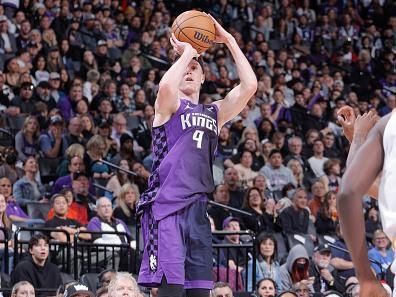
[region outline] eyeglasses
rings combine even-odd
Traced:
[[[32,86],[26,86],[28,87],[23,87],[22,90],[27,90],[31,91],[35,88]]]

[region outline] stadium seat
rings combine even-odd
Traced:
[[[52,182],[50,181],[55,181],[58,176],[56,172],[57,169],[62,159],[58,158],[53,159],[49,158],[39,158],[38,162],[39,164],[39,169],[41,177],[42,182],[45,184]]]
[[[305,248],[309,256],[313,254],[314,247],[314,243],[308,234],[287,234],[286,239],[287,237],[287,242],[290,250],[294,245],[300,244],[304,245]]]
[[[284,263],[286,260],[288,253],[288,251],[286,243],[283,235],[281,232],[277,232],[272,234],[275,238],[277,242],[277,254],[278,262],[280,263]]]
[[[27,211],[30,218],[35,219],[41,219],[46,220],[47,216],[48,213],[51,207],[50,203],[45,203],[35,202],[36,201],[27,203]]]

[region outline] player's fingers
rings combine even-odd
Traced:
[[[341,115],[337,116],[337,119],[341,126],[345,126],[346,124],[345,118]]]

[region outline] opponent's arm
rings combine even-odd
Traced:
[[[236,64],[238,75],[239,75],[240,83],[229,92],[224,99],[215,102],[219,109],[218,118],[218,123],[219,129],[227,122],[232,119],[241,112],[249,100],[255,93],[257,89],[257,79],[255,74],[244,54],[243,54],[233,36],[229,33],[212,17],[211,18],[215,22],[216,30],[216,35],[215,42],[220,43],[225,43],[230,51]]]
[[[155,103],[155,112],[162,117],[164,121],[172,115],[178,109],[180,104],[180,100],[178,97],[179,85],[182,79],[189,64],[193,58],[197,56],[197,52],[189,43],[178,41],[173,33],[170,41],[173,47],[177,53],[180,57],[170,68],[163,76],[159,84],[159,88],[157,96]]]
[[[362,198],[364,194],[368,191],[370,186],[375,180],[382,168],[384,155],[382,144],[382,134],[389,117],[382,119],[370,132],[367,139],[361,148],[357,152],[350,165],[347,169],[342,180],[339,194],[337,197],[337,204],[343,236],[351,253],[352,260],[355,266],[357,276],[361,284],[362,292],[362,297],[378,297],[387,296],[371,269],[367,254],[365,228],[363,215]]]

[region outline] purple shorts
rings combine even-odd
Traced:
[[[138,281],[140,285],[148,287],[159,287],[164,276],[169,284],[175,284],[184,285],[185,289],[199,288],[208,289],[213,289],[212,272],[212,238],[209,220],[207,214],[207,198],[205,196],[179,211],[159,221],[154,220],[151,210],[145,211],[141,219],[144,245],[144,250],[142,262],[140,269]]]

